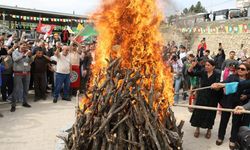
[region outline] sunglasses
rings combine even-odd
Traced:
[[[244,68],[239,67],[238,70],[245,71],[247,70]]]

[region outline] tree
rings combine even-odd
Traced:
[[[188,14],[189,10],[190,9],[186,8],[183,10],[183,14]]]
[[[205,6],[204,8],[199,0],[195,6],[193,5],[192,4],[190,8],[185,8],[182,13],[182,15],[185,15],[197,13],[204,13],[208,11],[205,9]]]
[[[206,9],[202,6],[200,1],[198,1],[195,7],[194,12],[197,13],[202,13],[206,12]]]
[[[176,17],[176,15],[170,15],[168,18],[168,23],[173,23],[175,21]]]
[[[189,7],[189,13],[190,13],[194,12],[196,8],[195,9],[194,5],[191,5],[190,9]]]

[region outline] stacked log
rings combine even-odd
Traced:
[[[66,148],[70,150],[138,150],[136,149],[145,150],[172,150],[182,149],[182,139],[183,135],[182,128],[184,123],[182,120],[177,127],[173,111],[171,110],[170,105],[164,116],[159,115],[160,108],[156,108],[153,105],[152,99],[157,97],[160,91],[155,91],[153,82],[151,87],[142,87],[146,75],[142,75],[140,70],[126,69],[120,67],[121,60],[118,58],[107,60],[109,65],[106,69],[102,70],[96,79],[94,85],[89,93],[84,95],[84,98],[78,101],[82,102],[81,107],[77,107],[77,115],[76,120],[69,134],[68,138],[65,138]],[[151,75],[152,80],[158,75]],[[145,91],[151,91],[146,94]]]

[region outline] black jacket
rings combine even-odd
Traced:
[[[225,55],[221,55],[217,54],[214,59],[214,60],[216,64],[215,68],[220,69],[221,69],[222,65],[225,60]]]
[[[220,104],[221,104],[223,108],[230,108],[232,109],[241,104],[240,99],[240,93],[238,90],[237,92],[232,94],[226,95],[225,94],[223,98],[220,102]],[[240,80],[238,75],[231,75],[223,82],[226,83],[235,82],[239,82]]]

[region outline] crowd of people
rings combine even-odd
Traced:
[[[70,101],[72,96],[76,95],[77,91],[86,92],[88,86],[88,82],[91,75],[91,71],[90,67],[93,62],[94,53],[96,45],[95,42],[89,44],[81,45],[73,39],[63,44],[60,38],[56,33],[51,39],[44,40],[44,39],[31,40],[25,39],[17,39],[15,34],[7,36],[5,35],[0,36],[0,81],[2,100],[11,102],[11,112],[15,112],[17,103],[21,102],[23,107],[30,108],[31,106],[27,100],[29,90],[34,89],[35,93],[33,101],[46,100],[49,93],[53,96],[53,103],[57,103],[60,97],[66,101]],[[234,150],[237,140],[237,136],[240,126],[249,126],[250,116],[241,113],[250,108],[250,88],[246,86],[234,93],[226,94],[224,88],[221,84],[225,83],[248,81],[250,78],[250,58],[247,54],[247,49],[242,45],[240,51],[230,51],[227,59],[222,43],[218,43],[218,53],[212,56],[204,37],[199,44],[196,52],[189,50],[183,45],[179,46],[173,41],[163,48],[163,59],[166,65],[172,67],[174,86],[173,84],[175,94],[173,103],[178,104],[181,97],[179,93],[180,89],[191,92],[183,92],[182,98],[185,100],[189,99],[189,104],[204,106],[235,109],[235,113],[221,112],[221,117],[216,145],[221,145],[224,140],[228,123],[232,114],[232,127],[229,147]],[[215,111],[195,109],[191,110],[192,114],[190,121],[191,125],[196,128],[194,134],[197,139],[200,135],[200,128],[207,129],[205,136],[207,139],[211,138],[212,130],[216,115]],[[208,87],[213,86],[209,88],[195,92],[191,90],[203,87]]]
[[[0,82],[2,98],[2,101],[9,101],[11,104],[10,112],[15,112],[17,103],[21,102],[23,107],[30,108],[31,106],[27,100],[29,90],[34,90],[35,94],[33,100],[36,102],[40,100],[46,100],[50,93],[53,97],[53,102],[56,103],[59,99],[59,95],[63,99],[61,100],[70,101],[72,96],[75,96],[78,90],[81,92],[86,92],[88,85],[88,81],[90,77],[91,73],[90,67],[94,56],[95,42],[83,45],[80,44],[72,38],[72,39],[63,43],[57,33],[49,39],[42,38],[34,40],[28,39],[21,39],[17,38],[15,33],[8,36],[4,35],[0,36],[0,59],[1,63],[0,68],[1,71],[0,76]],[[0,116],[4,116],[1,113]]]
[[[229,52],[227,60],[226,55],[222,45],[222,43],[218,43],[218,50],[216,55],[211,55],[211,51],[207,48],[210,47],[206,44],[206,40],[204,37],[198,46],[197,51],[191,51],[182,45],[179,46],[173,41],[163,48],[163,58],[166,64],[172,68],[174,84],[174,92],[177,93],[174,97],[174,103],[179,104],[180,95],[178,94],[181,88],[185,91],[191,91],[189,92],[183,92],[183,100],[186,100],[189,96],[189,104],[193,105],[224,108],[234,109],[234,113],[226,112],[219,112],[221,116],[218,134],[218,138],[216,141],[216,145],[221,145],[224,140],[228,123],[231,115],[232,115],[232,124],[230,141],[229,145],[230,149],[236,149],[237,135],[241,126],[249,126],[250,120],[250,116],[242,113],[247,109],[249,109],[250,103],[250,84],[234,93],[229,94],[225,93],[225,88],[223,89],[224,86],[219,86],[220,84],[238,82],[249,81],[250,77],[250,58],[247,53],[247,48],[242,45],[240,50],[236,51],[233,50]],[[200,135],[200,129],[202,128],[207,130],[205,136],[207,139],[211,139],[212,130],[216,116],[216,111],[197,109],[190,110],[193,113],[190,120],[191,126],[195,127],[194,137],[198,138]],[[193,89],[202,88],[204,87],[212,87],[210,88],[206,88],[202,90],[194,92]]]

